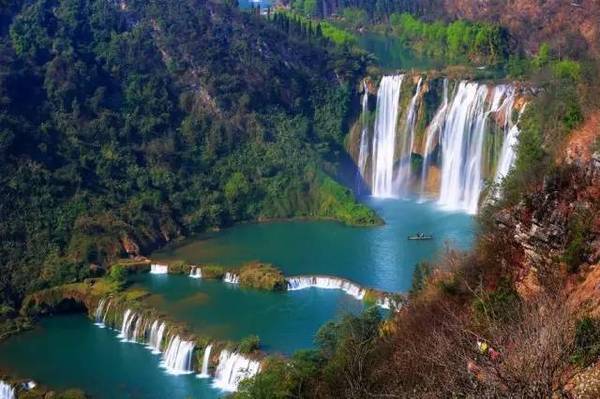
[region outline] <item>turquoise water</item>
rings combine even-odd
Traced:
[[[469,248],[473,239],[473,219],[468,215],[441,211],[434,204],[409,201],[368,199],[368,203],[386,220],[387,225],[371,228],[352,228],[333,222],[286,222],[242,225],[216,233],[211,233],[160,253],[156,257],[185,259],[193,263],[214,262],[235,265],[248,260],[258,259],[276,264],[287,274],[330,274],[348,278],[366,286],[392,291],[408,291],[414,266],[419,260],[435,258],[447,241],[458,248]],[[101,399],[124,398],[217,398],[221,393],[211,388],[210,381],[197,379],[193,375],[179,376],[167,375],[159,366],[160,358],[138,344],[119,342],[115,331],[98,328],[82,315],[66,315],[43,320],[38,328],[11,338],[0,344],[0,369],[13,375],[32,379],[56,389],[80,388]],[[185,276],[144,275],[135,283],[153,291],[151,303],[174,319],[188,322],[195,331],[223,339],[237,340],[253,333],[260,336],[265,351],[289,353],[297,349],[311,347],[314,334],[322,324],[347,312],[356,313],[362,309],[362,303],[340,291],[312,289],[281,293],[273,293],[243,289],[216,281],[195,280]],[[407,236],[416,232],[433,233],[435,240],[418,242],[408,241]]]
[[[156,275],[142,275],[138,280],[138,285],[158,294],[150,300],[151,305],[170,315],[174,319],[187,322],[194,331],[224,340],[239,340],[250,335],[258,335],[261,340],[261,350],[290,354],[299,349],[312,348],[314,335],[323,324],[345,313],[359,313],[363,308],[363,303],[339,290],[324,290],[313,288],[305,290],[275,293],[242,288],[219,281],[200,280],[182,276]]]
[[[287,275],[308,274],[329,274],[350,279],[364,286],[387,291],[406,292],[410,289],[414,267],[419,261],[435,259],[447,242],[457,248],[468,249],[472,243],[474,234],[473,217],[462,213],[451,213],[441,210],[433,203],[419,203],[414,201],[367,199],[367,204],[376,210],[386,222],[385,226],[365,228],[348,227],[336,222],[308,221],[281,222],[241,225],[215,233],[211,233],[151,255],[153,259],[182,259],[192,263],[207,263],[212,262],[235,266],[246,261],[257,260],[273,263]],[[420,232],[435,235],[432,241],[408,241],[407,236]]]
[[[441,60],[437,60],[433,58],[419,55],[409,48],[403,45],[400,39],[393,37],[375,33],[366,33],[362,35],[357,35],[359,46],[377,57],[377,64],[384,69],[416,69],[420,70],[437,69],[442,68],[445,63]]]
[[[249,9],[253,6],[255,7],[260,4],[261,9],[266,9],[266,8],[271,6],[272,2],[271,0],[261,0],[257,1],[245,0],[239,0],[239,7],[242,9]]]
[[[221,396],[220,392],[212,388],[209,380],[201,380],[192,375],[174,376],[166,374],[159,366],[160,356],[152,354],[140,344],[122,343],[116,337],[117,332],[97,327],[83,315],[62,315],[43,320],[34,330],[12,337],[0,345],[0,369],[14,375],[35,380],[56,389],[79,388],[99,399],[127,399],[131,398],[158,399],[172,398],[174,399],[193,398],[209,399]]]

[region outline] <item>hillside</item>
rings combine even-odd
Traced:
[[[293,41],[261,18],[239,11],[233,3],[201,0],[169,1],[13,0],[2,11],[0,34],[0,127],[0,260],[0,303],[16,306],[25,292],[90,276],[117,256],[141,254],[179,237],[240,221],[299,216],[334,218],[350,224],[367,225],[380,222],[374,213],[355,203],[351,194],[323,173],[336,171],[355,80],[364,73],[364,63],[343,50],[331,49],[326,43]]]

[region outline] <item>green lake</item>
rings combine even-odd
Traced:
[[[334,275],[352,280],[366,287],[395,292],[406,292],[410,289],[414,267],[419,261],[435,259],[446,243],[456,248],[466,249],[470,247],[474,234],[473,218],[463,213],[452,213],[440,210],[434,202],[420,203],[416,201],[368,198],[364,201],[387,222],[384,226],[365,228],[349,227],[336,222],[322,221],[299,221],[241,225],[219,232],[207,234],[153,254],[151,259],[160,260],[180,259],[193,263],[218,263],[234,266],[253,259],[273,263],[287,275],[312,274]],[[417,232],[432,234],[435,238],[430,241],[409,241],[406,237]]]
[[[287,275],[310,274],[328,274],[347,278],[365,286],[388,291],[405,292],[410,288],[414,266],[418,261],[435,259],[446,243],[465,250],[471,245],[474,233],[473,217],[464,214],[441,211],[433,202],[367,199],[366,203],[377,211],[386,221],[386,225],[369,228],[356,228],[329,221],[298,221],[239,225],[229,229],[200,236],[152,255],[153,259],[181,259],[195,263],[214,262],[233,266],[254,259],[274,263]],[[34,330],[15,336],[0,344],[0,370],[24,378],[30,378],[56,389],[72,387],[80,388],[101,399],[124,398],[216,398],[223,394],[211,387],[211,381],[199,379],[193,375],[171,376],[159,367],[160,357],[139,344],[119,342],[116,331],[99,328],[82,315],[64,315],[43,320]],[[150,300],[153,305],[172,319],[187,322],[194,331],[221,339],[237,340],[249,335],[259,335],[264,351],[288,354],[298,349],[312,347],[314,335],[321,325],[346,313],[357,313],[363,309],[363,303],[342,291],[313,288],[297,291],[275,293],[244,289],[218,281],[196,280],[186,276],[154,275],[139,275],[134,283],[154,293]],[[435,240],[416,242],[407,240],[407,236],[417,232],[433,234]]]

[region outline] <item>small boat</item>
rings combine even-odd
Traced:
[[[408,236],[408,240],[431,240],[433,239],[433,235],[425,235],[421,233],[411,236]]]

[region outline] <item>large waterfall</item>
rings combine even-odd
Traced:
[[[238,353],[226,350],[222,350],[219,357],[219,362],[215,374],[214,386],[226,391],[236,391],[240,382],[245,379],[250,378],[257,374],[260,370],[260,362],[249,359]]]
[[[192,372],[192,357],[195,346],[193,342],[183,340],[177,335],[171,337],[165,353],[163,355],[163,360],[161,364],[170,374],[187,374]]]
[[[393,186],[403,195],[407,194],[411,177],[412,167],[411,156],[414,143],[416,116],[418,111],[418,101],[421,89],[423,79],[419,78],[415,93],[410,101],[408,110],[401,139],[402,144],[399,156],[399,165],[396,178]]]
[[[424,198],[438,192],[438,203],[446,209],[463,211],[473,214],[477,212],[480,195],[483,189],[484,179],[489,178],[499,182],[507,174],[515,158],[514,147],[518,134],[518,128],[513,124],[512,117],[517,90],[511,85],[490,86],[474,82],[458,81],[450,95],[448,79],[444,79],[442,96],[436,111],[426,126],[422,122],[429,113],[427,106],[438,99],[430,94],[431,88],[439,87],[431,81],[425,83],[423,78],[419,78],[409,99],[400,100],[406,90],[401,90],[408,80],[404,75],[382,77],[377,97],[377,106],[372,137],[365,123],[367,98],[363,95],[363,114],[357,163],[364,180],[371,183],[372,194],[376,197],[396,197],[414,192]],[[413,153],[422,154],[422,163],[417,170],[413,163]],[[502,147],[500,155],[495,155],[501,149],[496,146],[501,143]],[[399,114],[403,114],[402,121],[398,122]]]
[[[127,309],[124,314],[120,332],[118,336],[123,342],[129,342],[133,340],[132,338],[136,338],[133,335],[132,325],[136,318],[136,314],[131,311],[131,309]]]
[[[503,85],[493,88],[492,101],[486,101],[490,93],[488,86],[475,83],[460,82],[457,92],[449,107],[442,135],[441,145],[442,157],[442,169],[440,195],[439,202],[448,209],[465,211],[472,214],[477,212],[483,177],[482,171],[483,163],[482,155],[487,122],[490,114],[498,112],[502,107],[502,100],[512,102],[513,90],[507,93],[508,87]]]
[[[395,196],[393,185],[394,161],[396,138],[396,129],[398,120],[400,92],[404,75],[399,75],[395,76],[384,76],[381,81],[377,98],[377,105],[374,129],[372,160],[372,192],[374,197],[391,197]]]
[[[201,372],[198,376],[200,378],[209,378],[210,376],[208,372],[209,365],[210,361],[210,356],[212,348],[212,344],[209,344],[205,349],[203,357]]]
[[[0,381],[0,399],[16,399],[16,391],[14,387],[13,387],[9,384],[1,380]]]

